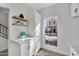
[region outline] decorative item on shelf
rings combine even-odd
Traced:
[[[20,38],[26,38],[27,37],[27,33],[25,32],[20,32],[20,36],[19,34]]]
[[[20,14],[19,18],[20,16],[20,18],[24,18],[23,14]]]
[[[24,26],[28,26],[28,20],[24,19],[24,18],[23,14],[20,14],[18,18],[18,16],[15,16],[11,17],[15,20],[13,24],[11,25],[15,25]]]

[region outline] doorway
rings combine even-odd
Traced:
[[[9,29],[8,22],[9,10],[10,9],[0,6],[0,56],[8,56],[8,27]]]

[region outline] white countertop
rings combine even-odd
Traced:
[[[29,40],[32,40],[34,38],[32,37],[26,37],[28,38],[21,39],[17,39],[11,40],[11,41],[21,44]]]

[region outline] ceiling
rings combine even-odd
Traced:
[[[47,7],[55,4],[56,3],[27,3],[28,6],[36,10]]]

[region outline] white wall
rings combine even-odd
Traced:
[[[72,20],[71,15],[71,6],[70,8],[71,4],[64,3],[62,4],[56,4],[49,7],[38,10],[38,12],[41,14],[42,18],[42,22],[44,18],[44,17],[57,16],[59,17],[58,22],[60,23],[58,24],[60,29],[57,30],[60,32],[59,35],[58,43],[58,47],[55,47],[51,46],[53,47],[45,45],[44,44],[44,38],[42,38],[42,47],[46,48],[50,50],[54,51],[67,55],[69,55],[69,49],[68,44],[71,44],[79,46],[79,17],[74,19],[74,17]]]
[[[11,53],[12,49],[11,51],[12,46],[10,40],[13,39],[11,40],[17,39],[18,35],[20,31],[27,31],[29,35],[30,33],[30,35],[34,34],[35,24],[35,13],[36,11],[32,9],[25,4],[23,3],[24,4],[20,3],[19,4],[17,3],[9,4],[5,3],[7,4],[0,4],[3,6],[9,8],[9,39],[8,44],[9,42],[9,48],[8,46],[9,50],[9,55],[11,55]],[[27,29],[27,27],[13,26],[12,27],[13,19],[10,17],[17,15],[17,17],[20,13],[24,14],[25,19],[28,19],[29,21],[29,25]]]
[[[6,4],[9,8],[10,9],[9,15],[10,17],[9,17],[9,26],[10,28],[9,29],[10,29],[9,34],[11,35],[9,37],[11,37],[10,39],[16,39],[17,36],[19,31],[19,32],[23,30],[23,31],[27,31],[29,34],[33,34],[33,32],[34,30],[33,29],[34,29],[33,24],[34,24],[34,13],[33,10],[26,5],[25,4],[20,4],[20,3],[18,4],[17,3],[14,3],[14,4]],[[21,13],[24,14],[25,19],[29,20],[29,26],[28,26],[28,30],[27,27],[17,27],[17,26],[12,26],[13,20],[11,17],[15,15],[17,15],[18,16],[19,14],[21,14]],[[13,34],[14,34],[14,37],[13,37]],[[15,28],[16,27],[16,28]],[[19,29],[19,30],[18,29]],[[27,30],[26,30],[27,29]]]
[[[9,55],[12,55],[11,51],[13,50],[11,49],[12,47],[10,40],[12,40],[17,39],[19,34],[21,31],[25,31],[29,33],[28,34],[32,35],[34,32],[34,24],[35,14],[34,10],[31,9],[31,8],[24,4],[21,3],[17,4],[19,3],[15,3],[11,4],[6,4],[6,5],[9,9],[9,43],[8,41],[9,45],[9,48],[8,46],[9,50]],[[15,16],[20,16],[18,15],[22,13],[23,15],[24,13],[24,18],[28,20],[29,22],[29,26],[27,27],[17,26],[13,26],[12,24],[14,20],[10,17]]]
[[[0,36],[0,51],[4,51],[2,50],[8,49],[8,39],[5,38]]]
[[[5,7],[0,6],[0,24],[2,24],[8,28],[8,9],[4,8]],[[0,36],[0,51],[4,50],[8,48],[8,39],[4,38],[5,37]],[[0,33],[0,35],[1,35],[1,34]]]
[[[1,11],[0,12],[0,24],[2,24],[7,27],[8,27],[8,13],[9,12],[5,13]]]

